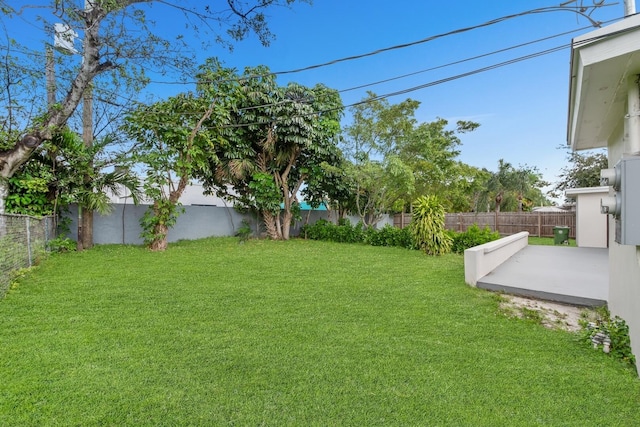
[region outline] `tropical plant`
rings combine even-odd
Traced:
[[[498,170],[492,173],[487,181],[484,189],[479,196],[479,200],[477,204],[478,211],[489,211],[492,207],[496,212],[505,211],[515,211],[520,212],[529,210],[535,205],[541,205],[548,202],[540,189],[549,184],[542,179],[542,176],[536,168],[525,165],[517,167],[501,158],[498,163]]]
[[[129,136],[137,141],[136,160],[146,167],[146,176],[144,185],[145,195],[154,202],[141,222],[145,243],[153,250],[165,250],[168,244],[167,235],[168,231],[175,223],[180,212],[178,208],[180,198],[186,187],[198,171],[208,170],[210,164],[217,164],[216,147],[225,143],[223,126],[228,125],[235,100],[237,81],[233,79],[234,71],[223,67],[215,60],[211,60],[202,66],[196,92],[180,94],[149,106],[142,106],[128,115],[124,129]]]
[[[416,246],[429,255],[442,255],[450,252],[452,245],[452,237],[446,232],[445,225],[445,211],[441,203],[437,197],[433,195],[419,197],[413,204],[412,221],[410,225],[415,241]]]
[[[233,124],[225,129],[229,144],[216,146],[207,167],[199,169],[197,176],[208,190],[236,201],[245,207],[261,213],[269,238],[287,240],[298,202],[297,198],[305,184],[311,183],[310,189],[302,194],[313,197],[314,203],[318,204],[327,194],[327,187],[320,178],[329,167],[339,164],[341,159],[337,144],[342,106],[338,92],[320,84],[310,88],[294,83],[281,87],[277,85],[274,75],[266,67],[246,68],[244,75],[236,76],[235,80],[240,82],[240,94],[236,97],[231,120]]]

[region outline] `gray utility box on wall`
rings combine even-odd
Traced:
[[[603,198],[601,202],[601,212],[605,214],[612,214],[615,219],[615,241],[620,244],[627,245],[640,245],[640,156],[623,157],[612,169],[601,170],[601,184],[613,187],[616,195]]]

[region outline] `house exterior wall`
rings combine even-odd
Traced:
[[[615,242],[615,222],[609,214],[609,271],[610,281],[608,306],[612,314],[623,318],[629,327],[632,351],[636,357],[637,365],[640,372],[640,311],[638,307],[640,303],[640,246],[622,245]],[[624,137],[622,132],[617,132],[615,138],[608,145],[609,166],[613,167],[622,157],[623,153],[628,152],[627,142]]]

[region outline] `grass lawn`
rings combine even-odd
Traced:
[[[640,425],[640,380],[619,362],[578,342],[574,334],[546,329],[528,321],[509,318],[499,312],[496,296],[464,285],[462,256],[428,257],[417,251],[301,240],[287,242],[253,241],[241,244],[229,237],[174,244],[164,253],[152,253],[140,247],[102,246],[86,252],[52,256],[8,293],[0,305],[0,426],[95,425],[131,426],[234,425],[369,426],[379,425],[562,426]]]
[[[531,236],[531,234],[528,238],[528,243],[531,245],[555,245],[555,239],[552,237],[543,237]],[[577,247],[576,240],[574,239],[569,239],[568,242],[570,247]]]

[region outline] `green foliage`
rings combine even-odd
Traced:
[[[487,211],[492,208],[497,212],[504,211],[528,211],[535,206],[539,206],[548,202],[541,189],[549,184],[543,180],[537,168],[524,165],[516,167],[503,159],[499,159],[497,172],[491,172],[485,185],[483,191],[479,192],[475,206],[478,212]]]
[[[62,237],[58,237],[47,242],[47,249],[51,252],[71,252],[76,251],[77,247],[77,243],[69,238]]]
[[[392,105],[370,92],[364,102],[352,107],[353,123],[344,129],[342,147],[348,160],[345,171],[352,188],[352,199],[349,207],[351,212],[360,216],[361,220],[370,226],[378,222],[383,213],[404,211],[417,196],[432,194],[442,195],[442,202],[447,208],[465,211],[470,209],[483,183],[484,173],[478,169],[457,161],[461,134],[475,130],[479,125],[473,122],[458,121],[452,130],[447,120],[439,118],[433,122],[419,123],[415,116],[420,103],[411,99]]]
[[[250,224],[247,220],[243,220],[241,225],[238,229],[235,234],[236,237],[238,237],[240,242],[244,242],[248,240],[252,234],[252,229]]]
[[[128,189],[133,200],[137,203],[139,192],[139,183],[137,177],[126,168],[114,168],[115,165],[126,165],[129,161],[128,156],[117,151],[118,142],[112,134],[93,142],[92,146],[87,147],[78,135],[67,128],[62,128],[51,141],[46,142],[35,152],[30,161],[24,164],[9,180],[9,195],[7,199],[7,211],[11,213],[25,214],[35,216],[49,215],[66,208],[71,203],[77,203],[81,208],[94,210],[102,214],[108,213],[111,209],[108,193],[119,196],[124,188]]]
[[[431,195],[418,198],[413,204],[412,221],[410,225],[416,246],[429,255],[442,255],[450,252],[452,245],[452,237],[446,232],[445,225],[445,211],[440,201],[436,196]]]
[[[473,224],[464,232],[447,231],[452,239],[452,245],[451,250],[455,253],[462,254],[466,249],[496,240],[500,239],[500,234],[497,232],[492,232],[490,228],[486,225],[482,230],[477,224]]]
[[[281,193],[276,184],[272,175],[266,173],[258,172],[253,175],[248,187],[252,192],[253,199],[254,203],[253,207],[262,212],[269,212],[275,215],[280,212],[280,203],[282,199]]]
[[[53,205],[49,200],[47,196],[49,191],[47,179],[42,177],[35,177],[28,173],[22,174],[15,175],[8,180],[9,184],[9,195],[6,200],[6,208],[8,213],[20,214],[36,216],[43,216],[53,214]]]
[[[359,222],[354,227],[347,218],[342,218],[337,225],[324,219],[320,219],[314,224],[307,224],[302,227],[301,233],[307,238],[313,240],[321,240],[342,243],[363,243],[365,240],[365,230],[363,224]]]
[[[595,187],[600,185],[600,170],[608,168],[608,160],[605,152],[597,152],[589,154],[584,154],[573,151],[568,156],[569,166],[564,167],[559,176],[560,180],[553,189],[556,196],[563,194],[567,189],[589,187]]]
[[[400,247],[408,249],[416,249],[415,244],[411,230],[409,227],[402,228],[394,227],[388,224],[384,224],[386,225],[379,229],[368,228],[365,233],[365,242],[373,246],[387,246]]]
[[[140,220],[140,224],[143,230],[141,234],[146,246],[153,247],[154,243],[166,240],[166,233],[168,229],[174,226],[180,213],[184,210],[179,205],[166,199],[158,199],[144,213]]]
[[[599,349],[606,349],[601,338],[604,337],[610,341],[609,355],[623,362],[632,369],[636,371],[635,357],[632,352],[628,326],[624,320],[618,316],[612,318],[608,309],[604,307],[597,310],[595,320],[582,319],[580,323],[582,327],[581,338],[585,343]]]
[[[146,196],[154,202],[154,207],[142,218],[143,233],[142,238],[155,250],[164,250],[166,246],[166,237],[167,229],[173,226],[180,212],[177,208],[182,193],[191,180],[199,172],[208,171],[211,164],[217,164],[216,148],[226,143],[224,126],[228,123],[238,95],[238,81],[233,78],[235,74],[234,70],[222,67],[217,61],[212,59],[203,66],[198,77],[200,79],[195,92],[182,93],[151,105],[141,105],[127,116],[123,128],[129,137],[137,141],[136,160],[146,167],[146,176],[143,186]]]
[[[322,240],[343,243],[364,243],[373,246],[390,246],[400,247],[408,249],[415,249],[413,237],[409,228],[400,229],[387,224],[380,229],[365,226],[361,221],[353,226],[347,218],[341,218],[337,225],[329,221],[322,219],[318,220],[315,224],[303,226],[301,231],[305,238],[316,240]]]
[[[313,87],[307,87],[291,82],[285,86],[279,86],[274,75],[264,66],[247,68],[242,75],[233,74],[232,80],[239,84],[233,93],[221,92],[234,101],[229,113],[233,125],[224,129],[225,144],[216,144],[206,167],[196,170],[196,176],[208,190],[235,201],[262,214],[269,237],[273,239],[288,239],[291,221],[296,215],[296,196],[301,193],[316,206],[327,197],[333,185],[340,178],[338,173],[324,175],[333,166],[339,165],[341,158],[337,145],[337,137],[340,131],[340,117],[342,113],[342,102],[338,92],[319,84]],[[215,72],[217,66],[211,63],[211,70],[203,72],[206,77]]]

